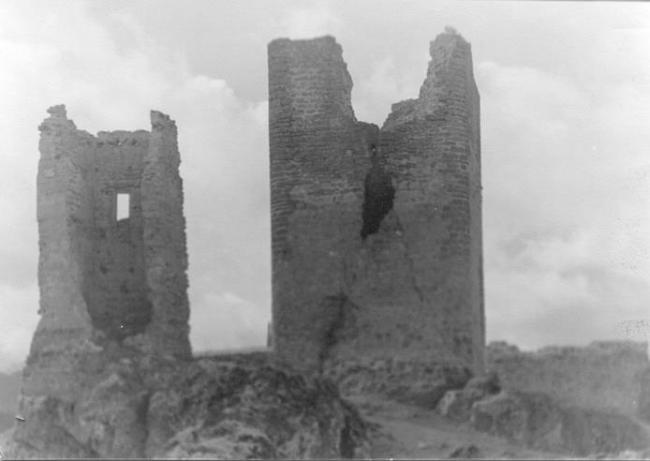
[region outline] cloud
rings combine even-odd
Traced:
[[[292,39],[302,39],[325,35],[336,35],[342,25],[342,21],[339,18],[327,5],[319,4],[314,4],[313,6],[305,7],[300,7],[287,11],[281,21],[281,29]]]
[[[422,68],[418,72],[401,70],[397,66],[393,58],[389,56],[385,56],[371,63],[370,72],[365,78],[361,78],[353,87],[352,94],[353,105],[357,118],[362,121],[375,123],[380,127],[389,114],[392,105],[406,99],[418,97],[420,84],[421,86],[428,58],[422,61]]]
[[[650,187],[642,160],[647,138],[637,126],[649,94],[630,87],[628,82],[610,83],[603,98],[561,76],[528,67],[505,66],[494,62],[482,62],[477,67],[477,77],[482,97],[485,243],[485,260],[488,336],[495,339],[504,338],[526,347],[536,347],[550,343],[583,343],[599,338],[622,338],[621,322],[646,319],[650,292],[650,242],[646,235],[650,227]]]
[[[0,325],[0,370],[14,370],[21,367],[28,351],[32,335],[38,320],[37,312],[38,306],[38,286],[33,283],[26,286],[14,287],[4,284],[0,286],[0,313],[3,319]]]
[[[260,316],[259,307],[231,292],[206,292],[198,302],[205,307],[194,315],[191,334],[193,348],[195,352],[232,349],[243,346],[265,346],[266,342],[267,326],[271,316]]]
[[[264,46],[278,36],[304,38],[333,33],[342,45],[354,81],[353,100],[358,119],[382,124],[392,103],[416,96],[425,74],[427,42],[450,23],[472,42],[482,109],[485,261],[488,337],[509,339],[527,347],[557,342],[582,342],[610,335],[626,337],[620,323],[644,320],[650,300],[650,161],[647,156],[650,95],[650,68],[643,66],[648,44],[648,5],[510,4],[495,5],[413,2],[395,10],[393,2],[258,2],[255,8],[224,7],[220,2],[200,2],[191,8],[174,1],[137,2],[23,1],[0,1],[0,101],[0,169],[6,173],[0,186],[0,240],[0,316],[7,339],[0,343],[0,368],[24,359],[37,317],[38,293],[34,284],[38,257],[35,183],[38,160],[38,127],[49,105],[65,103],[77,126],[88,131],[149,128],[149,109],[166,111],[178,122],[188,239],[192,340],[204,349],[264,344],[270,311],[270,230],[266,86]]]
[[[489,339],[506,339],[529,349],[552,343],[585,343],[592,340],[629,337],[620,326],[626,322],[650,321],[647,311],[650,295],[650,166],[646,152],[649,139],[641,125],[647,124],[650,91],[648,75],[641,73],[627,74],[628,80],[612,71],[584,82],[569,73],[553,72],[530,66],[507,65],[494,61],[475,62],[475,73],[481,94],[484,203],[484,232],[487,322]],[[393,58],[385,57],[374,61],[371,73],[359,81],[353,92],[355,110],[360,119],[381,124],[392,103],[417,95],[423,72],[397,67]]]

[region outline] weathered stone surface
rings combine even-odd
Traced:
[[[442,415],[450,419],[458,422],[467,421],[470,417],[473,404],[491,395],[497,394],[500,390],[498,377],[494,372],[490,374],[472,378],[463,389],[455,389],[446,392],[444,396],[437,405],[437,411]]]
[[[562,439],[562,445],[571,452],[580,455],[595,453],[613,455],[629,450],[644,450],[650,446],[647,429],[631,418],[626,415],[600,410],[572,407],[563,411],[561,435]]]
[[[488,368],[498,373],[504,388],[532,392],[541,392],[549,395],[565,406],[575,406],[617,411],[631,416],[642,415],[644,406],[648,403],[647,379],[643,376],[650,376],[650,364],[648,360],[646,344],[629,342],[595,342],[585,347],[547,347],[535,352],[521,352],[516,347],[502,343],[491,343],[487,349]]]
[[[625,450],[641,450],[648,447],[649,440],[647,430],[632,417],[613,410],[605,410],[601,404],[600,408],[579,407],[569,400],[560,401],[548,394],[542,392],[520,391],[511,387],[501,389],[500,376],[493,371],[486,375],[472,378],[464,388],[449,390],[438,404],[437,411],[452,421],[459,422],[469,421],[474,429],[504,438],[528,448],[580,456],[603,454],[612,457]],[[514,346],[500,343],[489,346],[493,354],[499,357],[521,357],[522,353]],[[547,367],[544,372],[551,373],[555,368]],[[554,381],[561,387],[562,382]],[[585,370],[576,370],[579,374]],[[543,375],[542,379],[549,379]]]
[[[284,372],[266,365],[249,367],[226,362],[204,359],[185,373],[185,377],[169,389],[159,391],[152,396],[149,418],[150,441],[149,456],[168,457],[257,458],[281,458],[288,459],[362,457],[368,454],[365,425],[353,407],[340,398],[335,385],[318,378],[309,378]]]
[[[189,313],[186,275],[185,224],[182,207],[182,185],[178,172],[179,158],[176,125],[167,115],[151,111],[152,130],[101,132],[94,136],[79,130],[67,119],[64,105],[48,109],[50,116],[41,124],[40,157],[38,178],[39,266],[40,306],[41,320],[33,340],[29,361],[35,368],[47,362],[46,355],[67,349],[101,348],[110,343],[125,343],[147,352],[186,358],[190,356],[187,321]],[[130,196],[127,218],[117,220],[117,194]],[[57,373],[55,365],[47,372]]]
[[[4,459],[8,457],[9,453],[13,453],[14,449],[13,434],[13,426],[12,428],[4,430],[0,433],[0,456]]]
[[[148,433],[147,422],[147,410],[149,395],[149,391],[140,378],[136,370],[132,368],[122,367],[107,374],[108,376],[93,387],[89,393],[80,401],[76,416],[79,428],[77,438],[90,448],[94,452],[103,456],[120,457],[141,457],[145,455],[143,448]]]
[[[515,392],[502,392],[473,404],[471,411],[471,422],[474,428],[480,431],[498,435],[536,448],[549,449],[553,448],[558,443],[551,439],[556,435],[554,430],[560,423],[560,411],[551,398],[543,394],[527,394]]]
[[[21,407],[27,416],[25,421],[15,426],[12,436],[12,444],[8,457],[19,459],[33,459],[42,457],[55,458],[82,458],[99,457],[98,453],[94,452],[91,447],[80,442],[68,428],[75,422],[74,405],[55,397],[40,396],[42,397],[22,397],[21,402]]]
[[[482,458],[479,448],[472,444],[459,447],[453,450],[449,453],[449,458],[454,459],[469,459]]]
[[[33,429],[15,434],[11,455],[18,458],[61,457],[137,457],[242,459],[246,458],[289,459],[364,457],[368,455],[366,425],[353,407],[340,398],[335,385],[320,378],[307,378],[274,368],[258,358],[249,361],[244,358],[202,358],[193,362],[158,361],[144,358],[140,361],[119,360],[97,376],[96,381],[73,405],[52,397],[37,398],[23,404],[33,417],[24,422]]]
[[[37,451],[89,456],[95,453],[112,453],[116,456],[141,456],[141,452],[134,449],[147,434],[140,421],[146,393],[137,375],[104,373],[128,358],[149,355],[187,360],[191,355],[188,333],[187,259],[176,125],[167,115],[151,111],[152,130],[101,132],[96,136],[80,130],[67,117],[65,107],[61,105],[48,109],[49,116],[40,126],[40,158],[37,182],[38,192],[40,319],[23,373],[22,394],[19,411],[26,421],[14,430],[14,439],[26,449],[37,443]],[[129,196],[125,217],[117,219],[118,194]],[[94,405],[94,400],[104,402],[105,408]]]
[[[501,385],[499,377],[497,373],[492,371],[482,375],[476,376],[469,380],[465,388],[465,389],[474,391],[485,396],[498,393],[501,389]]]
[[[644,371],[640,373],[641,390],[639,395],[638,410],[638,416],[646,422],[650,424],[650,367]]]
[[[463,389],[455,389],[447,391],[436,407],[438,413],[453,421],[460,422],[466,421],[470,418],[472,406],[476,402],[499,392],[500,390],[498,379],[494,373],[490,375],[472,378]]]
[[[400,402],[416,405],[425,408],[434,408],[448,390],[461,387],[471,378],[471,370],[461,363],[454,363],[449,361],[424,363],[413,360],[402,360],[398,358],[383,359],[331,362],[326,363],[325,370],[325,375],[337,383],[343,395],[352,397],[370,394],[381,394]]]
[[[503,391],[498,394],[476,402],[472,405],[470,422],[476,430],[503,437],[531,448],[582,456],[599,453],[616,454],[626,450],[638,450],[648,447],[648,435],[644,427],[626,415],[576,407],[563,407],[546,394],[510,391]]]
[[[469,419],[471,406],[476,401],[480,399],[480,397],[474,398],[474,396],[468,395],[462,390],[450,390],[445,393],[443,397],[439,402],[436,409],[440,414],[451,420],[459,422],[465,421]]]
[[[327,363],[383,360],[394,357],[424,367],[433,363],[458,362],[476,373],[483,369],[484,338],[479,117],[479,97],[473,77],[470,46],[460,35],[447,31],[430,44],[431,63],[418,99],[396,104],[382,128],[357,121],[350,100],[352,83],[340,47],[331,36],[310,40],[275,40],[269,44],[269,107],[272,221],[273,293],[273,344],[279,360],[307,370],[324,370]],[[417,386],[418,373],[403,375],[402,387]]]

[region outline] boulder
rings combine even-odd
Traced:
[[[500,387],[498,377],[494,372],[489,374],[472,378],[463,389],[447,391],[436,407],[437,411],[442,415],[453,421],[460,422],[466,421],[470,418],[472,405],[476,402],[481,400],[500,391]]]
[[[549,396],[541,393],[510,391],[503,391],[498,394],[476,402],[472,405],[470,421],[475,430],[506,438],[532,448],[581,456],[599,453],[614,455],[625,450],[641,450],[648,447],[648,438],[644,427],[626,415],[595,409],[587,409],[576,407],[563,407]]]
[[[562,445],[572,453],[579,455],[585,455],[595,453],[602,453],[610,457],[629,450],[636,451],[645,450],[650,446],[646,429],[637,422],[626,415],[594,409],[574,408],[568,408],[563,411],[562,430]]]
[[[481,394],[486,396],[488,395],[497,394],[501,389],[500,379],[497,373],[493,371],[486,373],[486,374],[474,377],[469,380],[465,388],[468,390],[474,390]]]
[[[371,394],[380,395],[402,403],[410,404],[429,409],[433,409],[449,390],[462,388],[471,377],[472,373],[467,367],[459,363],[449,362],[427,362],[414,359],[388,358],[386,359],[361,360],[355,361],[349,360],[332,363],[326,363],[324,370],[326,376],[337,382],[342,394],[347,397],[361,396]]]
[[[264,458],[347,458],[367,456],[369,447],[366,437],[366,427],[360,416],[352,406],[340,398],[337,388],[331,382],[319,378],[294,375],[270,366],[246,367],[205,359],[191,367],[176,384],[151,396],[149,414],[149,435],[147,455],[151,457]]]
[[[451,390],[446,392],[442,399],[439,402],[436,408],[437,412],[451,420],[458,422],[462,422],[469,419],[471,407],[476,400],[466,397],[468,397],[464,390]]]
[[[524,401],[518,393],[506,392],[502,392],[498,394],[474,403],[471,409],[471,416],[470,420],[472,425],[476,430],[505,438],[514,441],[524,442],[526,438],[526,428],[528,417],[527,409]]]
[[[503,387],[526,392],[534,392],[547,394],[564,406],[576,406],[584,408],[598,408],[607,412],[613,411],[631,416],[642,415],[650,412],[650,398],[647,381],[650,365],[648,361],[647,347],[645,343],[626,341],[601,341],[592,343],[585,347],[569,346],[550,346],[534,351],[519,351],[516,347],[503,342],[490,343],[486,349],[487,368],[498,373]]]

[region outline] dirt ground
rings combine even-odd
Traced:
[[[571,459],[565,455],[531,450],[511,443],[504,439],[487,435],[474,430],[466,424],[456,424],[447,420],[432,410],[427,410],[390,401],[377,397],[351,399],[361,411],[367,421],[372,423],[371,458],[398,459],[438,459],[461,458],[518,459]]]

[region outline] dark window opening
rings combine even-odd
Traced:
[[[126,193],[118,193],[116,203],[116,218],[118,221],[124,219],[128,219],[130,216],[130,194]]]

